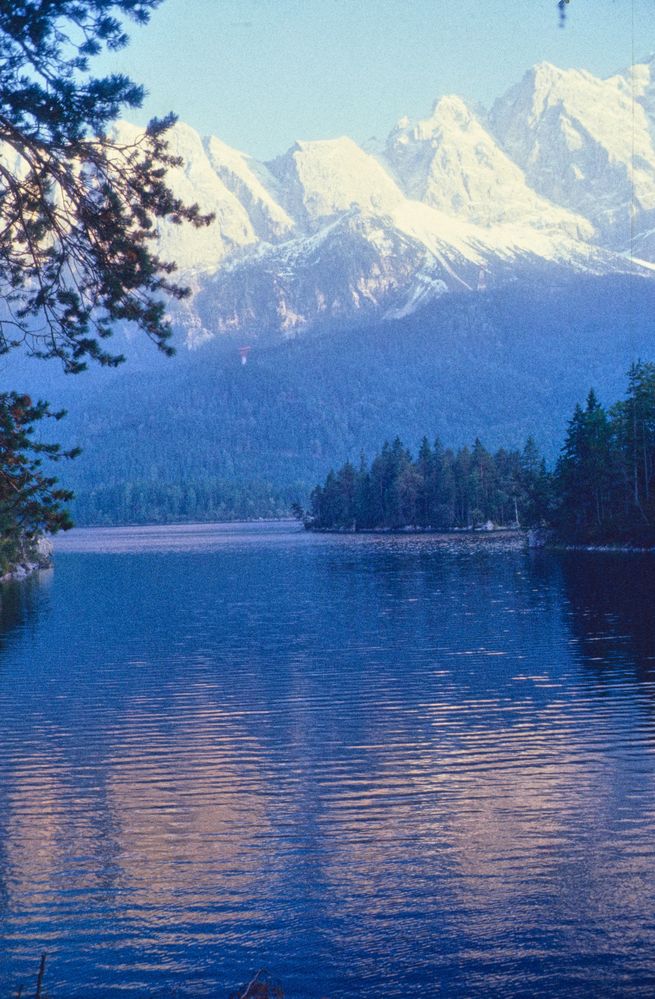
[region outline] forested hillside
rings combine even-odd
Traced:
[[[306,505],[312,486],[346,458],[357,463],[362,450],[370,457],[397,434],[414,450],[426,430],[456,448],[481,437],[488,448],[521,449],[530,434],[551,464],[563,440],[568,415],[593,384],[603,400],[621,396],[625,372],[634,357],[652,357],[655,287],[644,279],[562,279],[558,283],[518,285],[498,291],[449,297],[408,318],[252,350],[247,365],[241,366],[236,339],[211,343],[189,353],[182,347],[174,359],[155,358],[145,349],[122,370],[92,372],[42,383],[44,395],[71,412],[59,427],[66,444],[80,443],[85,452],[66,472],[66,481],[79,495],[73,513],[79,523],[133,522],[274,515],[287,511],[294,499]],[[20,373],[35,396],[45,367],[33,362]]]

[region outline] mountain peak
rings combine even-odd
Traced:
[[[430,120],[436,123],[443,123],[449,121],[454,121],[460,126],[468,124],[475,118],[465,101],[460,97],[456,95],[445,95],[440,98],[434,103]]]
[[[523,80],[518,86],[524,85],[527,83],[538,92],[549,89],[556,84],[569,72],[578,72],[564,70],[547,61],[542,61],[532,66],[525,74]]]
[[[447,289],[478,287],[480,266],[492,282],[512,279],[526,266],[565,268],[605,273],[633,267],[617,250],[655,259],[655,152],[651,125],[655,117],[655,58],[651,56],[642,64],[602,81],[585,70],[561,69],[546,61],[536,64],[488,113],[479,113],[456,94],[441,95],[424,118],[400,117],[381,153],[376,142],[364,149],[349,137],[298,140],[283,155],[264,164],[212,137],[201,142],[195,130],[181,123],[170,130],[172,148],[186,163],[170,172],[171,184],[180,197],[215,213],[217,222],[205,230],[160,226],[162,249],[182,267],[214,275],[198,277],[199,296],[209,280],[212,285],[211,307],[201,313],[203,328],[225,332],[252,325],[287,335],[319,323],[355,319],[357,313],[389,314],[389,309],[410,310]],[[636,221],[631,241],[630,205]],[[120,125],[129,141],[131,125]]]
[[[537,78],[555,78],[560,76],[564,72],[560,68],[546,60],[542,60],[532,66],[528,73]]]
[[[558,70],[548,64],[531,69],[523,80],[495,103],[489,116],[491,130],[512,159],[525,171],[528,182],[537,192],[554,202],[589,219],[612,248],[624,250],[631,242],[630,205],[642,213],[644,225],[652,230],[652,214],[655,207],[655,152],[650,122],[655,111],[655,101],[649,68],[636,66],[624,73],[601,79],[584,70]]]
[[[586,222],[547,202],[528,187],[523,172],[506,154],[461,97],[449,95],[441,98],[434,105],[431,116],[401,129],[397,126],[388,139],[386,155],[409,196],[451,216],[489,227],[493,224],[519,224],[533,226],[543,230],[560,228],[576,237],[584,231],[588,237],[592,230]]]
[[[214,136],[204,139],[205,152],[212,168],[225,185],[245,208],[257,237],[268,242],[275,242],[290,235],[294,229],[294,223],[278,202],[275,180],[262,164],[257,163],[253,158],[231,147]]]
[[[345,136],[334,139],[298,141],[283,155],[267,165],[285,194],[285,206],[288,213],[312,231],[320,219],[328,219],[350,209],[352,205],[375,211],[390,211],[402,198],[402,194],[392,179],[375,157],[365,152],[351,139]]]
[[[430,115],[422,119],[412,120],[406,115],[402,116],[397,122],[390,134],[389,141],[398,141],[402,143],[409,141],[424,141],[430,139],[450,123],[454,123],[459,127],[466,126],[474,119],[474,115],[463,99],[456,95],[444,95],[434,101]]]
[[[301,140],[296,141],[289,152],[305,152],[333,150],[335,151],[344,150],[350,151],[359,149],[356,143],[349,137],[344,135],[329,139]]]

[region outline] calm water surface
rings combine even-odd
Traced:
[[[159,996],[223,997],[264,965],[283,982],[288,999],[383,997],[653,996],[655,986],[655,559],[641,556],[526,553],[491,539],[446,541],[428,537],[313,537],[285,525],[77,531],[60,541],[55,570],[2,590],[0,633],[0,997],[33,978],[41,950],[49,953],[47,988],[53,999]]]

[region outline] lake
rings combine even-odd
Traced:
[[[2,589],[0,632],[0,997],[10,997],[21,981],[33,988],[40,953],[48,952],[46,991],[54,999],[162,996],[224,998],[263,966],[282,983],[287,999],[382,997],[652,997],[655,986],[655,558],[635,554],[527,552],[498,537],[315,536],[286,523],[76,531],[58,540],[55,569]]]

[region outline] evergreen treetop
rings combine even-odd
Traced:
[[[111,137],[110,126],[124,109],[141,105],[145,90],[120,73],[98,78],[91,73],[91,61],[103,48],[117,50],[126,44],[125,20],[144,23],[162,0],[1,0],[0,5],[0,294],[6,307],[0,315],[0,354],[22,343],[40,358],[58,357],[70,372],[82,370],[88,357],[112,366],[123,358],[106,350],[105,342],[119,322],[133,323],[168,353],[171,330],[165,314],[165,297],[182,298],[188,291],[173,280],[174,265],[159,258],[154,246],[157,219],[203,225],[211,219],[175,197],[166,184],[166,172],[180,161],[168,152],[164,134],[175,118],[152,121],[140,139],[127,145]]]

